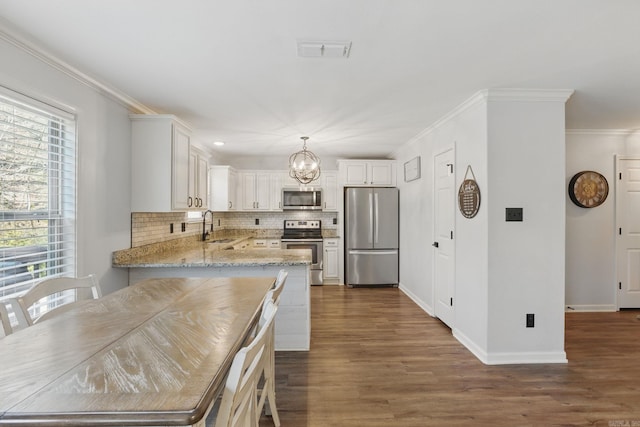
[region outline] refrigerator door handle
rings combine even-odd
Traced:
[[[393,255],[397,254],[397,250],[380,251],[376,250],[349,250],[349,255]]]
[[[374,222],[373,213],[373,197],[372,193],[369,193],[368,197],[369,201],[369,223],[372,228],[373,226],[373,220]],[[368,234],[368,243],[373,243],[372,240],[372,234],[370,231]]]
[[[374,193],[375,214],[374,235],[374,244],[377,244],[379,239],[379,222],[378,224],[379,213],[378,192]]]

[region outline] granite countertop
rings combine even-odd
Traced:
[[[274,249],[262,248],[230,249],[244,241],[250,239],[248,236],[235,239],[227,239],[222,243],[196,241],[192,244],[163,251],[146,251],[140,248],[127,249],[114,252],[112,258],[113,267],[131,268],[160,267],[233,267],[244,266],[249,267],[269,265],[289,266],[294,265],[311,265],[311,251],[294,249]]]

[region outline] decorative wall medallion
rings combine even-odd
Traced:
[[[481,199],[480,190],[470,165],[467,168],[463,182],[460,186],[458,195],[459,209],[462,215],[467,218],[471,218],[475,217],[479,210]],[[466,177],[471,173],[472,179]]]
[[[601,205],[606,199],[608,195],[608,183],[605,177],[598,172],[590,171],[583,171],[574,175],[570,181],[568,189],[569,196],[573,203],[580,207],[587,208],[592,208]]]

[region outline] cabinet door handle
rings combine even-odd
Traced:
[[[192,207],[193,205],[193,199],[190,195],[188,198],[188,207]]]
[[[229,208],[230,210],[232,207],[232,202],[230,201],[228,202]]]

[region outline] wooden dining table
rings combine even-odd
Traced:
[[[248,336],[260,313],[262,302],[275,277],[234,277],[230,278],[174,278],[148,279],[95,300],[83,301],[65,313],[0,339],[0,425],[41,426],[175,426],[204,425],[205,416],[222,389],[234,356]]]

